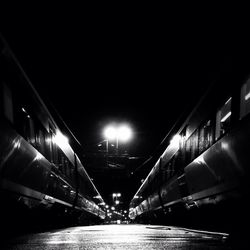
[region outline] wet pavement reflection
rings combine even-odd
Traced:
[[[15,237],[2,244],[1,249],[13,249],[17,250],[22,249],[26,250],[30,249],[34,250],[39,249],[39,250],[74,249],[120,249],[124,250],[129,249],[134,249],[138,250],[143,249],[176,249],[174,250],[185,249],[194,250],[211,249],[215,250],[220,249],[227,250],[231,249],[227,242],[228,234],[190,230],[182,228],[164,226],[142,225],[132,225],[105,225],[72,227],[53,231],[26,235]]]

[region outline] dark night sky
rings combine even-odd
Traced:
[[[6,38],[32,83],[45,98],[49,98],[63,118],[66,123],[84,147],[102,140],[102,127],[110,120],[128,121],[133,127],[137,138],[128,148],[133,151],[140,152],[141,147],[149,152],[155,148],[184,109],[194,101],[213,79],[223,62],[226,49],[217,36],[210,29],[202,31],[189,27],[171,30],[163,25],[159,28],[152,25],[140,23],[133,24],[110,22],[96,23],[74,26],[74,23],[61,22],[57,20],[51,23],[43,23],[27,25],[16,23],[2,33]]]
[[[31,81],[43,98],[48,98],[55,107],[73,133],[86,150],[102,140],[102,128],[110,121],[116,120],[130,123],[134,131],[134,139],[126,145],[128,152],[132,155],[150,156],[156,149],[176,120],[186,108],[190,108],[200,95],[217,76],[232,53],[229,33],[225,23],[211,25],[212,17],[207,15],[204,23],[197,22],[197,19],[184,19],[177,24],[178,16],[173,19],[166,20],[165,16],[156,18],[149,15],[133,18],[129,15],[125,15],[119,18],[119,13],[113,18],[108,15],[92,15],[82,18],[71,13],[70,17],[62,13],[58,15],[44,13],[37,17],[34,12],[31,18],[21,16],[3,27],[2,33],[6,39]],[[10,15],[6,22],[12,19]]]

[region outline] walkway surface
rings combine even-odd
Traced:
[[[35,250],[37,249],[42,250],[55,250],[82,249],[86,250],[91,249],[120,249],[124,250],[129,249],[134,249],[138,250],[143,249],[157,249],[180,250],[184,249],[195,250],[200,250],[204,249],[208,250],[213,249],[227,250],[231,249],[226,243],[227,235],[220,233],[217,234],[209,232],[190,230],[182,228],[164,226],[142,225],[128,224],[130,225],[109,225],[83,226],[73,227],[45,232],[14,237],[2,244],[1,249],[5,249],[26,250],[30,249]]]

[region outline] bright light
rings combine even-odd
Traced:
[[[175,134],[177,135],[173,136],[172,140],[170,142],[171,145],[174,146],[178,147],[181,140],[181,136],[179,134]]]
[[[109,140],[112,140],[117,139],[123,141],[128,141],[132,136],[132,131],[130,127],[126,125],[122,125],[120,126],[109,126],[104,129],[104,137]]]
[[[116,197],[121,197],[121,193],[114,193],[112,194],[113,198]]]
[[[225,122],[231,115],[231,111],[227,113],[221,120],[221,122]]]
[[[34,160],[38,160],[38,161],[42,159],[43,157],[38,151],[36,154],[36,158],[35,156]]]
[[[117,136],[117,132],[116,128],[112,126],[109,126],[105,128],[104,133],[105,138],[107,138],[109,140],[114,140]]]
[[[123,125],[124,126],[119,127],[117,131],[118,131],[118,135],[119,139],[123,141],[127,141],[131,138],[132,134],[132,133],[131,129],[127,126]]]
[[[64,148],[68,146],[68,138],[61,133],[62,132],[57,131],[56,135],[54,136],[53,141],[54,142],[61,148],[63,149]]]
[[[245,95],[245,101],[247,101],[250,97],[250,91],[249,93]]]

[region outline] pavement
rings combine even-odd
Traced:
[[[88,250],[101,249],[105,250],[116,249],[128,250],[154,249],[183,250],[181,249],[196,250],[209,249],[218,250],[230,250],[232,249],[227,242],[228,235],[223,233],[194,230],[169,226],[149,225],[140,225],[134,224],[122,225],[124,224],[116,224],[112,225],[80,226],[54,230],[47,232],[21,235],[2,241],[0,249],[31,250],[56,250],[81,249]]]

